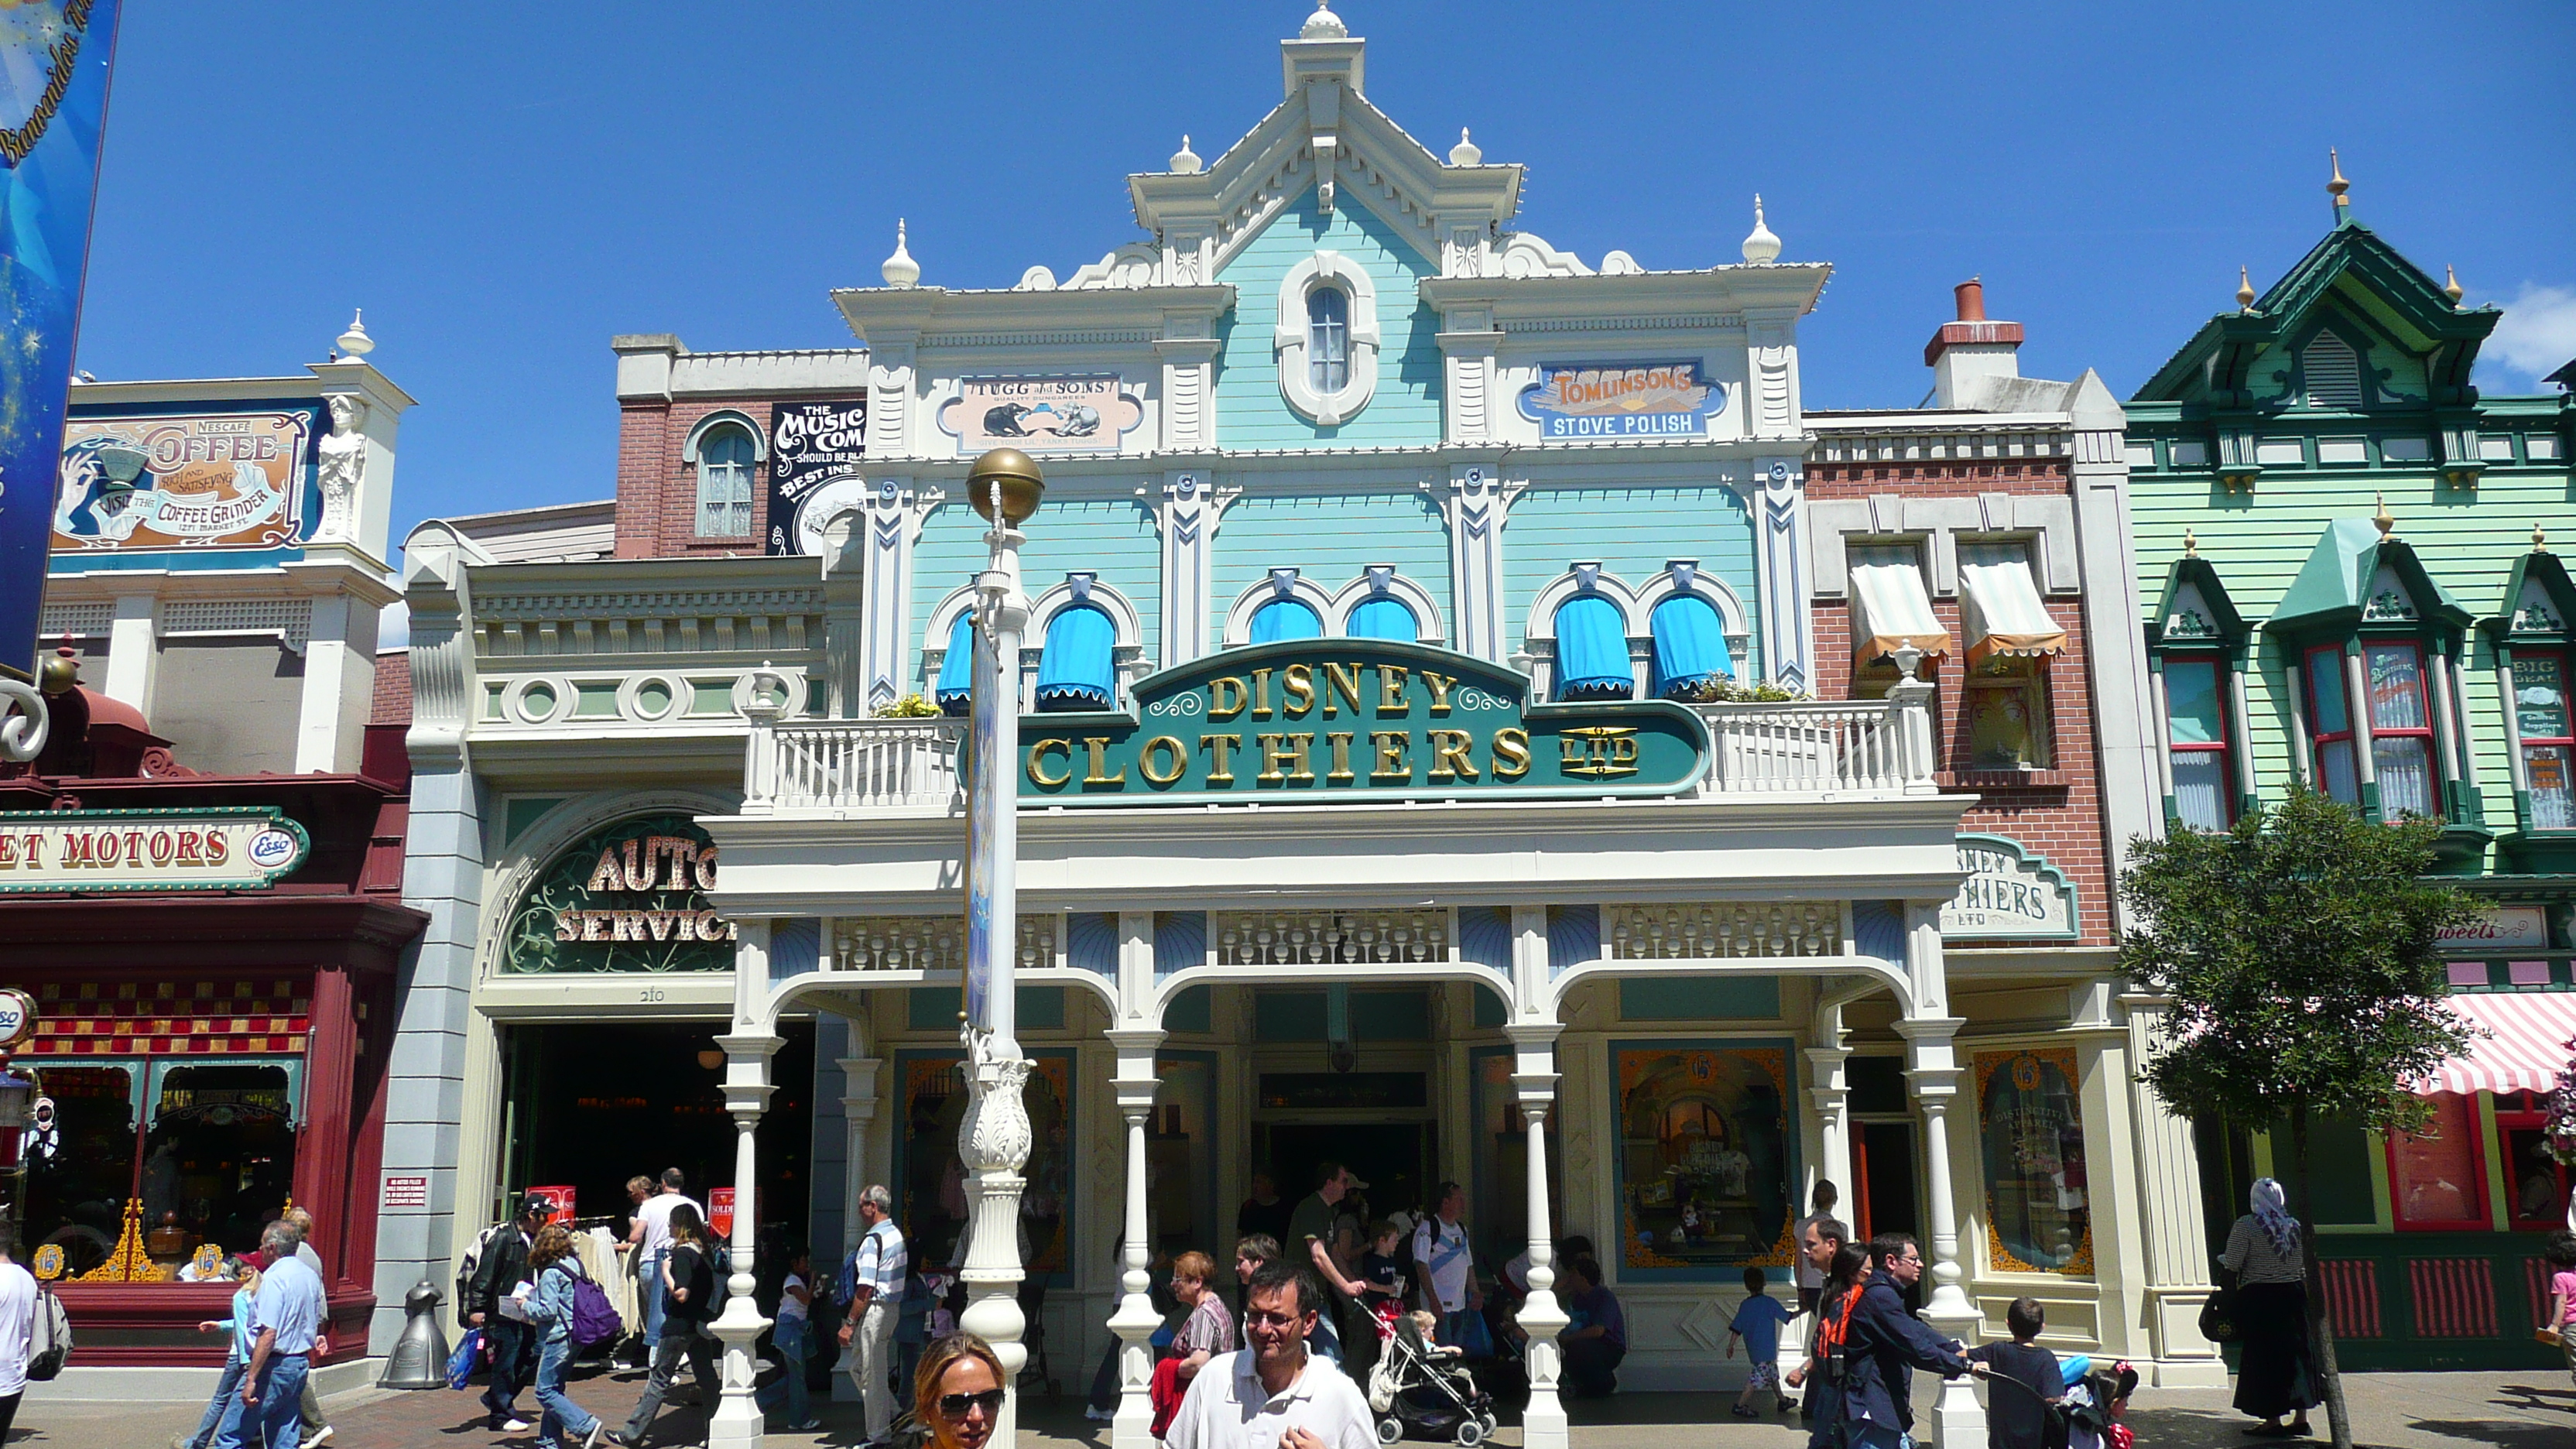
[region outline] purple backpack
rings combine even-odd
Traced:
[[[587,1276],[576,1276],[573,1285],[572,1305],[567,1334],[575,1348],[585,1350],[605,1341],[613,1341],[623,1333],[624,1326],[621,1317],[611,1305],[603,1289]]]

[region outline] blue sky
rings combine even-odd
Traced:
[[[102,379],[296,373],[364,306],[379,365],[422,403],[404,422],[394,537],[422,517],[612,494],[612,334],[669,330],[699,350],[851,346],[826,290],[874,283],[901,214],[928,285],[1007,286],[1038,262],[1062,274],[1137,236],[1123,176],[1163,165],[1185,131],[1212,158],[1279,99],[1277,40],[1295,31],[1311,0],[1125,0],[1117,5],[502,3],[328,4],[291,0],[126,0],[79,360]],[[2576,353],[2575,6],[2558,3],[2029,4],[1441,3],[1347,0],[1336,9],[1369,44],[1369,98],[1440,153],[1469,125],[1488,160],[1529,166],[1521,227],[1593,262],[1618,247],[1653,269],[1734,262],[1758,190],[1789,260],[1830,260],[1837,272],[1801,337],[1808,406],[1913,405],[1929,386],[1920,352],[1962,278],[1983,274],[1992,315],[2026,323],[2025,374],[2066,378],[2091,365],[2124,397],[2234,292],[2240,262],[2265,286],[2327,227],[2326,147],[2340,146],[2359,217],[2429,269],[2455,264],[2470,300],[2509,308],[2481,383],[2519,392]]]

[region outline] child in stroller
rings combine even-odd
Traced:
[[[1463,1449],[1471,1449],[1492,1435],[1496,1422],[1490,1397],[1457,1362],[1464,1349],[1435,1342],[1436,1316],[1419,1310],[1380,1324],[1381,1354],[1368,1383],[1370,1409],[1378,1416],[1376,1430],[1379,1444],[1391,1446],[1408,1436],[1452,1440]]]

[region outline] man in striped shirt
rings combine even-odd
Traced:
[[[851,1373],[862,1395],[867,1446],[883,1446],[890,1441],[894,1401],[890,1386],[893,1338],[908,1275],[908,1256],[904,1238],[891,1220],[892,1198],[888,1188],[877,1183],[862,1190],[858,1212],[867,1232],[845,1267],[842,1275],[848,1312],[839,1334],[842,1344],[854,1348]]]

